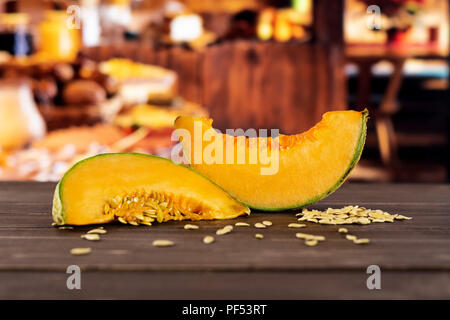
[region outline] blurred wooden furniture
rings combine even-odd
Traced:
[[[397,139],[392,122],[392,116],[398,111],[397,98],[403,78],[403,68],[406,60],[411,58],[418,59],[446,59],[448,56],[448,51],[429,46],[399,46],[377,45],[351,45],[346,47],[346,53],[347,61],[357,64],[359,71],[357,98],[357,103],[358,107],[367,107],[370,111],[372,117],[374,118],[378,140],[379,149],[383,163],[388,170],[393,170],[398,164],[398,152]],[[380,61],[389,61],[393,67],[393,71],[391,75],[385,92],[380,105],[376,108],[372,107],[370,99],[371,92],[371,88],[370,84],[372,76],[371,68]]]
[[[191,101],[204,105],[215,120],[215,126],[220,129],[231,128],[279,128],[283,133],[291,134],[308,129],[321,119],[322,114],[327,111],[346,109],[346,81],[344,71],[344,55],[342,29],[342,15],[335,13],[343,11],[343,1],[330,1],[318,0],[314,2],[314,22],[312,40],[305,43],[296,41],[288,42],[262,41],[251,39],[230,40],[214,44],[201,50],[193,50],[180,46],[158,47],[148,43],[132,42],[86,49],[85,53],[90,57],[101,60],[116,56],[128,57],[145,63],[155,64],[172,69],[178,73],[180,81],[180,95]]]

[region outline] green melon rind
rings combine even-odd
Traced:
[[[64,225],[65,223],[65,218],[64,211],[62,207],[62,203],[61,199],[60,188],[61,182],[58,182],[55,189],[54,193],[52,211],[52,215],[55,225]]]
[[[327,191],[313,198],[301,203],[292,206],[284,207],[264,207],[254,206],[239,199],[216,183],[212,181],[213,183],[226,192],[233,198],[249,208],[258,210],[263,211],[272,211],[270,212],[291,210],[301,208],[314,203],[326,197],[338,189],[345,181],[348,176],[359,160],[360,158],[365,144],[367,127],[368,113],[367,109],[362,111],[361,130],[360,136],[358,142],[354,155],[351,162],[349,166],[341,178]],[[200,172],[196,171],[194,168],[190,167],[191,168],[198,173],[203,176]],[[175,123],[180,116],[178,116],[173,123]],[[186,154],[184,159],[188,160]],[[182,147],[183,149],[183,145],[181,142]],[[206,178],[210,180],[207,176]]]
[[[109,153],[101,154],[84,159],[80,161],[75,164],[65,173],[63,177],[57,185],[55,189],[53,200],[52,213],[53,220],[56,225],[65,225],[65,213],[62,200],[63,199],[62,192],[62,188],[64,184],[65,178],[70,174],[72,170],[86,162],[98,157],[108,156],[127,155],[134,155],[139,156],[150,157],[155,158],[161,160],[168,161],[175,165],[181,166],[197,174],[210,182],[214,185],[218,187],[222,190],[224,189],[222,188],[208,178],[203,175],[192,168],[188,166],[181,164],[175,164],[172,160],[165,158],[153,155],[148,154],[136,153],[128,152],[130,153]],[[250,214],[250,210],[247,205],[246,214]],[[235,199],[229,193],[224,190],[234,201]],[[241,204],[243,202],[237,201]]]
[[[358,162],[362,154],[363,149],[365,144],[367,127],[368,115],[367,109],[362,110],[361,131],[352,161],[343,175],[330,189],[323,193],[302,203],[291,206],[285,207],[275,207],[273,208],[253,206],[237,199],[239,201],[245,205],[253,209],[264,211],[281,211],[297,209],[307,206],[319,201],[328,196],[338,189],[345,181],[348,176],[352,170]]]

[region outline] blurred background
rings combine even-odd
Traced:
[[[325,111],[368,108],[371,116],[366,146],[362,159],[351,175],[352,180],[375,182],[449,182],[449,83],[449,0],[185,0],[175,1],[153,0],[0,1],[0,180],[24,180],[57,181],[75,161],[98,153],[132,151],[150,153],[168,157],[174,144],[171,138],[173,120],[180,114],[212,116],[216,128],[279,128],[282,133],[293,134],[306,130],[318,122]]]

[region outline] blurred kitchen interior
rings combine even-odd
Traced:
[[[49,1],[19,0],[1,2],[0,37],[0,180],[58,180],[71,164],[80,159],[97,153],[117,151],[136,151],[168,156],[174,143],[170,138],[173,119],[180,114],[209,115],[217,128],[279,128],[283,133],[292,134],[306,130],[316,123],[325,111],[368,108],[371,116],[365,152],[351,178],[358,181],[449,182],[449,107],[448,90],[449,2],[445,0],[194,0],[173,1],[153,0],[111,0]]]

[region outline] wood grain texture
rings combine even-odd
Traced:
[[[98,48],[90,48],[84,52],[90,58],[102,60],[117,56],[132,58],[145,63],[155,64],[176,71],[179,78],[179,95],[188,100],[202,104],[207,108],[215,122],[216,128],[223,130],[230,128],[280,129],[282,133],[291,134],[305,131],[321,120],[322,114],[332,110],[342,110],[346,108],[346,93],[344,69],[344,56],[342,46],[328,43],[266,42],[251,40],[236,40],[215,44],[202,50],[191,50],[180,46],[164,47],[157,47],[138,42],[131,42],[115,45],[105,45]]]
[[[321,209],[352,204],[413,216],[413,220],[392,223],[348,226],[350,233],[371,239],[371,244],[359,247],[346,240],[338,232],[336,226],[309,224],[303,229],[287,228],[288,223],[296,221],[295,212],[275,213],[252,213],[249,217],[226,221],[198,222],[200,230],[183,230],[184,223],[168,223],[150,227],[137,227],[112,224],[104,226],[109,232],[98,242],[88,242],[79,236],[92,227],[79,227],[73,230],[61,230],[51,227],[50,212],[54,183],[2,182],[0,186],[0,291],[0,298],[162,298],[229,299],[367,298],[450,298],[450,185],[367,184],[346,184],[334,194],[311,207]],[[239,221],[253,223],[271,219],[273,226],[266,229],[236,228],[228,235],[216,236],[216,244],[204,245],[201,240],[206,235],[213,235],[218,228]],[[86,291],[75,292],[67,290],[65,285],[67,265],[78,264],[83,270]],[[365,287],[367,265],[378,264],[382,271],[382,291],[370,291]],[[315,247],[308,247],[295,237],[296,231],[325,235],[328,240]],[[69,252],[70,248],[87,246],[94,250],[88,256],[72,256]],[[156,248],[151,245],[154,239],[171,239],[177,244],[169,248]],[[253,235],[258,232],[266,237],[258,241]]]

